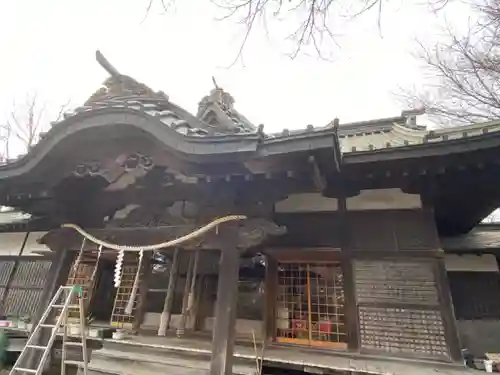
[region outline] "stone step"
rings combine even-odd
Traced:
[[[125,375],[139,374],[144,375],[151,375],[161,373],[167,373],[171,375],[207,375],[209,370],[210,360],[205,356],[201,357],[172,352],[162,352],[161,354],[153,352],[148,354],[138,352],[134,350],[114,350],[103,348],[92,353],[92,358],[88,366],[94,371],[100,371],[101,373]],[[255,364],[234,363],[233,372],[236,375],[253,375],[255,372]]]
[[[195,359],[210,361],[211,351],[208,349],[197,349],[190,347],[184,347],[181,345],[164,345],[160,346],[152,345],[144,345],[139,343],[129,342],[122,342],[105,340],[103,343],[103,349],[118,352],[129,353],[132,355],[139,354],[156,355],[162,357],[166,355],[170,356]]]

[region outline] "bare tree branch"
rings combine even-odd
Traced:
[[[44,125],[49,122],[45,115],[46,111],[46,104],[41,104],[36,93],[31,95],[27,95],[25,101],[21,106],[14,103],[13,107],[4,123],[0,125],[0,145],[2,146],[0,152],[0,161],[4,162],[11,158],[12,151],[16,154],[22,154],[28,152],[38,141],[41,135],[45,129]],[[70,103],[69,101],[60,107],[56,120],[60,120]],[[16,150],[12,149],[14,143],[17,145]]]
[[[459,36],[447,29],[448,39],[447,44],[439,44],[429,48],[420,44],[421,54],[420,58],[424,61],[431,79],[426,88],[411,92],[405,91],[402,95],[407,99],[424,107],[429,115],[438,119],[440,123],[469,123],[500,119],[500,3],[492,0],[485,0],[474,5],[481,17],[470,26],[465,36]]]
[[[165,14],[166,14],[175,3],[175,0],[159,0],[159,2]],[[142,23],[147,19],[150,14],[154,4],[154,0],[147,0],[148,4],[146,8],[145,14],[141,22]]]
[[[262,21],[262,26],[265,31],[270,21],[293,20],[290,33],[284,39],[294,42],[294,47],[290,55],[292,59],[302,53],[305,47],[312,47],[320,58],[326,59],[325,53],[328,49],[328,42],[338,46],[337,35],[332,31],[332,27],[336,25],[336,21],[343,19],[353,20],[358,17],[372,11],[377,11],[376,20],[380,33],[382,28],[382,16],[384,4],[397,3],[394,0],[288,0],[208,0],[225,14],[217,19],[221,21],[233,21],[244,26],[245,30],[236,56],[231,65],[241,59],[246,45],[257,25]],[[453,0],[410,0],[410,4],[428,6],[432,12],[436,13],[444,9]],[[162,8],[167,12],[175,0],[155,0],[161,3]],[[154,0],[147,0],[145,19],[151,11]],[[340,9],[349,8],[348,14],[344,14]]]

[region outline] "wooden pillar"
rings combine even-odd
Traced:
[[[171,313],[174,297],[175,289],[177,281],[179,262],[179,250],[177,247],[174,251],[174,254],[170,272],[167,293],[165,298],[163,310],[161,316],[160,322],[160,326],[158,332],[158,336],[165,336],[170,324],[171,317]]]
[[[359,350],[359,338],[358,313],[355,292],[355,282],[353,268],[353,258],[349,243],[349,226],[347,205],[347,201],[345,193],[345,186],[342,187],[338,199],[338,211],[340,235],[341,257],[341,264],[344,283],[344,311],[346,323],[347,339],[347,343],[349,351],[355,351]]]
[[[192,308],[190,312],[189,321],[188,327],[194,331],[201,329],[199,323],[200,322],[199,317],[199,312],[201,301],[201,297],[205,281],[204,280],[204,275],[197,276],[195,289],[194,302]]]
[[[193,254],[189,254],[189,261],[187,271],[185,277],[185,281],[184,286],[182,303],[181,320],[176,332],[177,337],[180,337],[184,335],[187,317],[187,314],[190,288],[191,282],[191,278],[193,270],[194,264],[194,258]]]
[[[200,293],[199,297],[198,308],[196,318],[195,330],[203,330],[205,327],[205,320],[213,310],[212,308],[214,301],[210,297],[210,293],[212,289],[213,283],[212,277],[205,275],[201,277],[199,282],[200,286]]]
[[[457,330],[456,321],[450,289],[443,258],[439,257],[436,261],[436,268],[435,273],[437,286],[440,300],[443,319],[443,325],[445,332],[446,339],[450,352],[450,356],[453,361],[460,362],[463,360],[462,355],[459,335]]]
[[[191,277],[190,288],[188,299],[187,308],[187,315],[186,319],[189,320],[187,324],[190,329],[194,329],[195,312],[197,300],[197,290],[199,289],[197,283],[198,264],[199,262],[200,250],[196,250],[194,257],[194,263]]]
[[[233,356],[234,346],[236,314],[238,291],[239,265],[239,251],[236,240],[236,231],[232,228],[226,228],[229,229],[224,238],[224,242],[221,248],[216,308],[215,315],[215,322],[213,331],[212,350],[212,354],[210,368],[210,375],[232,375]]]
[[[265,295],[264,331],[263,336],[266,340],[274,340],[276,333],[276,302],[277,298],[278,276],[278,268],[276,259],[269,255],[266,255]]]

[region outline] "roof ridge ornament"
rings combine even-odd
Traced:
[[[417,117],[426,114],[426,108],[421,106],[416,108],[401,111],[401,116],[405,118],[405,126],[412,129],[421,130],[425,130],[425,126],[419,126],[417,123]]]
[[[85,103],[85,105],[91,105],[103,101],[107,101],[115,99],[121,100],[125,97],[136,97],[136,99],[151,99],[163,101],[168,100],[168,96],[162,92],[156,92],[146,85],[127,75],[121,74],[104,56],[98,49],[95,54],[97,61],[110,75],[103,84]]]
[[[121,75],[117,69],[109,62],[99,50],[96,50],[96,59],[99,64],[113,77],[117,77],[121,76]]]
[[[215,78],[216,77],[212,76],[212,80],[215,88],[217,90],[221,89],[220,88],[216,82]]]
[[[209,94],[203,97],[203,99],[199,102],[196,117],[201,120],[218,129],[224,133],[256,132],[257,128],[244,116],[234,108],[235,99],[231,94],[218,85],[214,76],[212,76],[212,81],[214,88],[210,90]],[[224,115],[219,116],[220,113]]]

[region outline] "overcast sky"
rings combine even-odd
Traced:
[[[453,25],[460,25],[467,20],[467,9],[461,4],[452,4],[445,13],[436,16],[423,6],[402,6],[397,2],[383,10],[381,36],[378,30],[376,12],[364,16],[356,21],[338,20],[333,26],[340,48],[333,45],[327,52],[334,61],[321,61],[314,56],[300,56],[292,61],[286,53],[291,47],[283,41],[291,22],[271,22],[269,36],[258,28],[244,50],[244,62],[227,68],[236,55],[245,30],[242,26],[230,21],[218,22],[213,19],[221,14],[209,0],[181,0],[166,14],[162,14],[161,7],[156,5],[144,21],[148,0],[10,0],[0,1],[0,120],[6,117],[15,102],[22,102],[25,96],[36,91],[48,108],[48,113],[55,117],[58,106],[70,100],[75,105],[82,103],[106,79],[106,73],[95,61],[95,50],[99,49],[120,72],[131,76],[157,90],[163,90],[174,102],[190,111],[195,111],[199,100],[213,88],[211,77],[215,76],[217,83],[236,98],[236,108],[256,124],[264,123],[266,131],[305,128],[308,124],[323,126],[336,117],[345,122],[398,115],[403,108],[394,94],[401,87],[421,86],[424,81],[418,62],[411,54],[415,49],[415,39],[430,43],[438,39],[445,20]]]

